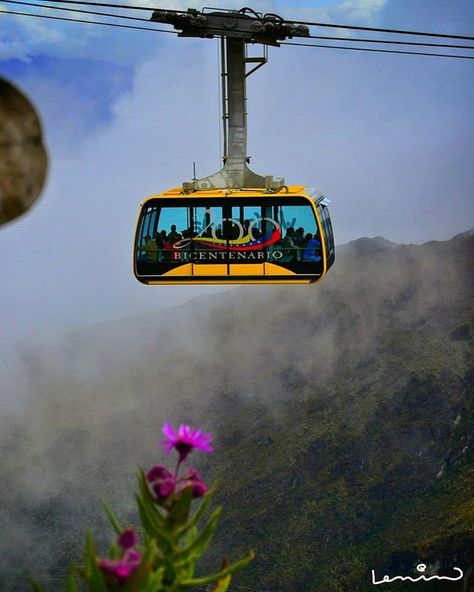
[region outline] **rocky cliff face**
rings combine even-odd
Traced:
[[[200,467],[207,478],[221,478],[220,498],[225,510],[210,562],[254,548],[258,559],[235,583],[253,590],[326,592],[371,590],[370,569],[381,575],[413,575],[416,564],[422,562],[440,574],[452,575],[453,565],[468,571],[473,560],[472,529],[474,516],[472,455],[474,368],[473,344],[474,326],[473,236],[468,234],[447,241],[400,247],[377,237],[345,246],[328,278],[319,286],[242,288],[169,313],[164,324],[159,318],[140,319],[145,347],[136,347],[126,360],[128,325],[113,327],[113,344],[91,356],[95,341],[93,332],[69,343],[67,361],[56,352],[30,353],[26,366],[31,378],[31,399],[23,415],[3,419],[1,437],[5,450],[0,494],[4,500],[3,515],[11,536],[0,547],[5,562],[0,575],[1,590],[21,590],[23,567],[51,577],[51,589],[60,589],[56,579],[64,572],[66,559],[78,557],[87,524],[105,525],[98,503],[104,496],[131,521],[132,470],[139,463],[145,466],[160,459],[157,444],[161,423],[167,418],[201,425],[216,432],[216,453],[205,458]],[[422,590],[462,590],[462,585],[436,581],[419,585]],[[406,589],[400,584],[391,584],[390,591]],[[120,363],[116,363],[114,351],[120,352]]]

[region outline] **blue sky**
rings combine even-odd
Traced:
[[[190,178],[194,160],[202,177],[219,169],[218,47],[216,41],[178,39],[174,36],[0,15],[0,66],[2,74],[13,80],[30,95],[41,113],[51,161],[48,184],[39,204],[26,216],[0,230],[0,263],[5,281],[0,296],[0,309],[13,311],[3,322],[0,349],[14,349],[22,340],[60,334],[68,329],[163,307],[211,292],[213,288],[145,287],[135,282],[131,272],[131,243],[140,199]],[[285,177],[288,182],[320,186],[330,199],[338,243],[364,236],[382,235],[399,243],[445,239],[474,226],[473,174],[474,124],[472,101],[474,94],[474,62],[286,47],[270,50],[270,63],[249,79],[249,150],[255,172]],[[291,2],[269,1],[251,3],[256,10],[276,12],[290,18],[473,35],[474,29],[474,3],[470,0],[349,0]],[[196,2],[168,1],[163,7],[202,6]],[[1,9],[27,11],[26,7],[2,4]],[[245,2],[230,1],[225,6],[240,8]],[[345,34],[340,29],[329,34]]]

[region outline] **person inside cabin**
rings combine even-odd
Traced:
[[[304,229],[303,227],[299,227],[295,232],[293,239],[296,246],[303,247],[305,243],[305,234]]]
[[[145,236],[145,243],[143,247],[142,246],[142,251],[144,251],[145,257],[149,262],[156,262],[157,258],[158,249],[155,241],[151,237],[149,234]]]
[[[239,226],[234,223],[230,227],[230,241],[234,241],[240,238],[241,236],[241,230]]]
[[[169,241],[168,236],[166,230],[161,230],[159,233],[162,242],[161,261],[169,261],[170,259],[170,254],[169,252],[172,248],[172,243]]]
[[[182,238],[181,234],[177,232],[176,227],[177,226],[173,224],[171,227],[170,232],[167,237],[168,241],[169,242],[173,244]]]
[[[293,238],[296,230],[292,227],[288,227],[285,237],[281,240],[280,245],[280,250],[282,255],[279,259],[280,262],[290,262],[295,260],[296,250],[295,244]]]
[[[154,240],[156,244],[157,250],[157,256],[156,260],[159,262],[161,261],[164,255],[163,256],[164,246],[163,237],[161,233],[157,232],[154,235]]]
[[[194,234],[191,227],[188,227],[182,231],[182,239],[183,241],[180,246],[180,251],[190,251],[192,247],[192,242],[193,234]]]
[[[302,257],[304,261],[310,261],[317,262],[321,260],[321,256],[318,254],[321,244],[311,233],[307,233],[305,240],[305,247],[303,251],[303,257]]]
[[[305,232],[303,227],[299,227],[295,232],[293,239],[296,249],[296,254],[298,261],[301,260],[302,251],[305,246],[306,241]]]

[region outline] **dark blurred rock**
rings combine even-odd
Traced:
[[[45,182],[47,169],[47,155],[43,141],[40,120],[32,104],[22,92],[5,79],[0,78],[0,225],[13,220],[28,210],[38,198],[43,188]]]

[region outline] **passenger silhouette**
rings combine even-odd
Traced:
[[[321,247],[321,243],[310,233],[308,233],[305,240],[306,244],[303,253],[303,260],[308,261],[317,262],[321,260],[321,256],[317,254],[316,250]]]
[[[151,262],[156,262],[157,258],[158,249],[155,241],[151,237],[149,234],[145,236],[145,243],[142,249],[144,251],[146,259]]]
[[[178,242],[176,241],[181,240],[182,237],[180,233],[178,233],[176,229],[176,225],[173,224],[171,227],[170,232],[167,237],[168,241],[168,242],[173,243]]]
[[[293,227],[289,227],[286,232],[285,236],[282,240],[280,244],[280,248],[282,255],[279,259],[280,262],[290,262],[295,260],[296,256],[296,249],[295,244],[293,238],[295,233],[295,229]]]

